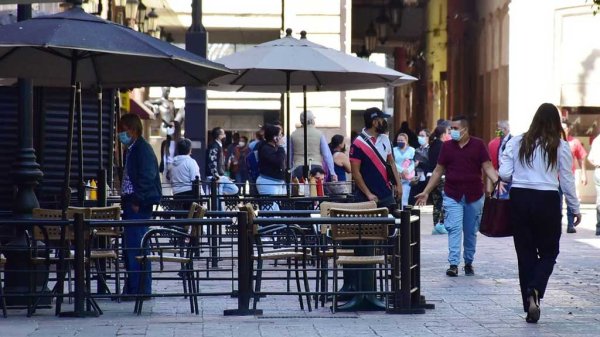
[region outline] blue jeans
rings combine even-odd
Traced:
[[[410,194],[411,188],[410,181],[408,180],[402,180],[402,204],[401,206],[403,207],[408,205],[408,202]]]
[[[452,265],[459,265],[461,252],[461,240],[463,241],[464,255],[464,259],[465,263],[473,263],[476,247],[476,241],[480,223],[483,204],[484,200],[484,196],[474,202],[468,203],[464,196],[459,202],[445,195],[443,197],[443,205],[445,216],[444,224],[448,234],[448,247],[449,251],[448,262]]]
[[[286,191],[285,180],[278,180],[261,175],[256,179],[256,184],[259,195],[265,195],[269,196],[278,195],[285,195],[287,190]],[[273,203],[271,211],[278,211],[279,207],[277,203]]]
[[[143,250],[141,249],[141,241],[144,235],[148,231],[148,227],[134,227],[130,226],[124,228],[123,236],[124,260],[127,273],[127,278],[125,286],[123,290],[123,294],[141,294],[140,283],[140,278],[143,278],[143,294],[151,294],[151,265],[149,262],[146,268],[147,273],[140,273],[141,269],[141,265],[135,256],[143,256]],[[146,219],[150,219],[152,215],[152,205],[140,206],[139,212],[135,213],[130,202],[123,200],[123,220]]]

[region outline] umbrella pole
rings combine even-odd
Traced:
[[[287,175],[286,173],[287,193],[288,197],[292,196],[291,195],[291,164],[292,164],[290,159],[291,155],[290,151],[291,151],[290,123],[291,112],[290,109],[290,103],[291,81],[291,72],[286,70],[286,118],[286,133],[285,137],[287,137],[286,145]]]
[[[83,118],[82,97],[82,93],[81,84],[82,83],[78,82],[76,87],[77,91],[77,103],[78,122],[78,131],[77,135],[78,147],[78,198],[79,206],[83,207],[84,206],[86,187],[84,176],[83,155],[83,124],[82,122]]]
[[[73,51],[71,59],[71,95],[69,105],[68,127],[67,136],[67,149],[65,165],[65,170],[63,182],[62,197],[62,203],[63,217],[66,217],[66,212],[69,206],[71,194],[70,183],[71,159],[72,154],[73,132],[74,116],[75,112],[76,92],[77,61],[77,51]]]
[[[303,85],[303,95],[304,115],[303,122],[304,126],[303,130],[304,134],[304,161],[303,174],[306,179],[307,177],[308,179],[309,175],[307,148],[307,125],[308,127],[307,120],[307,104],[306,89],[306,85]]]
[[[102,207],[106,206],[106,198],[107,174],[103,164],[103,91],[102,86],[98,86],[97,96],[98,124],[98,157],[99,165],[98,163],[97,182],[97,206]]]

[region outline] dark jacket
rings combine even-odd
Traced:
[[[133,186],[134,194],[129,197],[132,203],[140,205],[147,205],[158,204],[162,195],[162,189],[160,180],[158,163],[152,148],[143,137],[139,137],[133,146],[127,151],[130,151],[127,157],[126,167],[129,178]]]
[[[439,139],[434,139],[430,144],[429,150],[428,153],[428,166],[429,166],[426,172],[433,172],[433,171],[437,165],[438,158],[443,144],[443,141]]]
[[[259,170],[260,174],[273,179],[280,180],[285,180],[285,156],[286,156],[284,148],[279,146],[276,147],[270,144],[265,142],[258,150],[258,158]]]
[[[224,165],[223,150],[221,145],[218,142],[214,141],[207,148],[205,164],[206,162],[206,175],[215,177],[216,176],[222,176],[225,174],[224,169]]]

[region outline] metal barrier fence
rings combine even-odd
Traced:
[[[89,247],[84,246],[86,232],[105,227],[124,227],[147,226],[151,228],[183,228],[187,226],[198,226],[203,230],[198,235],[198,240],[184,247],[178,242],[165,235],[152,252],[159,255],[184,256],[183,250],[193,249],[191,270],[181,269],[195,273],[193,286],[183,292],[156,293],[151,295],[131,294],[133,298],[183,296],[237,296],[238,302],[237,308],[225,311],[224,315],[244,315],[261,314],[251,306],[251,300],[266,296],[290,295],[307,296],[315,300],[315,305],[325,302],[328,296],[364,294],[376,296],[388,300],[387,313],[423,313],[434,306],[427,303],[421,294],[420,283],[420,211],[409,209],[395,214],[398,218],[311,218],[318,210],[257,211],[258,216],[249,224],[248,214],[244,212],[208,211],[205,219],[180,219],[187,216],[187,211],[155,211],[154,216],[162,220],[85,220],[78,214],[72,221],[28,220],[2,220],[0,224],[22,228],[30,228],[34,226],[74,226],[74,292],[64,294],[40,294],[36,290],[17,294],[4,294],[4,297],[24,297],[28,298],[57,297],[74,298],[74,312],[62,314],[80,317],[100,314],[101,310],[94,300],[101,298],[120,298],[119,294],[92,293],[90,263],[85,259],[90,257]],[[377,249],[389,249],[392,263],[389,269],[391,286],[389,291],[375,290],[371,292],[357,291],[336,292],[322,287],[323,273],[328,270],[318,261],[327,244],[319,241],[319,232],[310,232],[316,238],[303,241],[300,250],[310,249],[311,253],[308,262],[309,282],[316,285],[314,291],[290,291],[289,278],[281,275],[289,273],[291,263],[283,258],[280,262],[261,270],[268,274],[262,279],[268,281],[287,280],[288,288],[282,291],[254,291],[255,271],[261,269],[256,266],[256,249],[254,228],[249,225],[286,227],[295,226],[307,229],[313,229],[320,225],[343,224],[392,224],[398,233],[389,243],[381,245]],[[280,240],[284,235],[275,235],[273,240],[265,243],[266,247],[284,247],[290,243]],[[161,270],[153,270],[153,280],[184,280],[180,275],[172,276],[179,271],[167,271],[173,275],[165,277],[155,277]],[[381,268],[369,267],[355,270],[386,271]],[[219,287],[206,288],[207,282],[217,282]],[[325,285],[331,281],[331,277],[325,274]],[[230,232],[219,230],[226,227],[233,228]],[[378,275],[376,280],[385,281],[384,277]],[[155,261],[156,266],[162,266],[162,262]],[[115,271],[103,271],[114,275]],[[231,283],[227,287],[223,282]]]

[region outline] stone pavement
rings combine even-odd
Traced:
[[[195,336],[215,337],[238,336],[242,337],[317,336],[328,337],[399,336],[444,336],[449,337],[470,336],[600,336],[600,237],[594,236],[595,212],[593,205],[583,205],[584,218],[576,234],[563,234],[560,255],[547,291],[546,298],[542,300],[542,316],[538,325],[525,323],[519,296],[516,258],[511,238],[496,239],[480,236],[475,264],[476,276],[467,278],[462,274],[456,278],[445,277],[447,249],[446,236],[430,234],[431,224],[431,210],[424,207],[422,226],[422,294],[437,307],[422,315],[392,315],[368,312],[331,314],[328,309],[320,308],[310,313],[300,311],[296,296],[268,296],[258,304],[264,311],[263,317],[223,317],[223,310],[236,308],[236,300],[225,297],[202,297],[200,316],[190,315],[188,302],[181,298],[159,298],[145,303],[143,315],[138,317],[133,314],[133,302],[116,303],[105,300],[98,301],[105,313],[102,317],[79,319],[54,317],[50,309],[40,310],[33,318],[27,318],[24,311],[9,311],[9,319],[0,318],[0,336],[12,337],[29,336]]]

